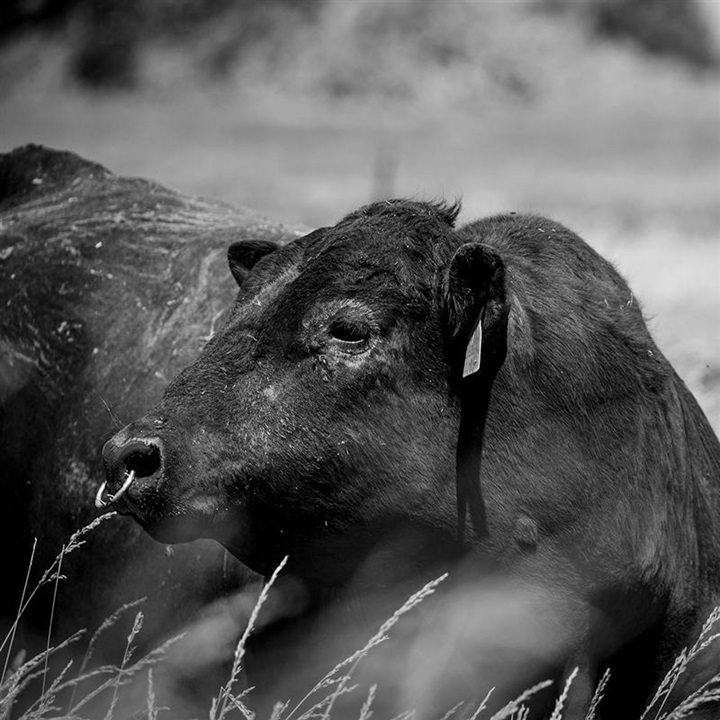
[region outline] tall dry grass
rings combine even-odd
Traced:
[[[141,610],[136,613],[120,665],[90,665],[92,655],[104,632],[117,623],[126,612],[136,608],[143,600],[127,603],[105,620],[92,636],[78,664],[74,657],[57,670],[50,666],[49,659],[79,644],[87,632],[82,629],[55,645],[51,645],[55,603],[58,582],[68,579],[61,574],[64,557],[85,545],[84,536],[116,514],[112,512],[99,517],[73,534],[31,591],[27,592],[37,541],[34,544],[16,617],[0,646],[0,651],[5,653],[0,681],[0,719],[47,720],[54,719],[79,720],[86,717],[81,712],[104,694],[110,694],[105,720],[113,719],[121,689],[134,677],[156,664],[165,657],[170,647],[180,636],[172,638],[141,658],[134,658],[134,642],[142,628],[143,616]],[[53,600],[48,630],[46,649],[26,661],[23,649],[13,655],[16,634],[25,613],[40,589],[54,583]],[[150,675],[149,708],[153,709],[152,692],[152,680]],[[14,708],[20,699],[26,707],[19,711]]]
[[[32,590],[27,592],[35,547],[32,554],[17,616],[0,646],[4,653],[2,679],[0,683],[0,719],[5,720],[117,720],[126,716],[122,701],[123,692],[141,677],[146,686],[144,709],[131,715],[133,719],[158,720],[159,716],[179,718],[175,708],[158,706],[154,673],[161,668],[171,648],[183,635],[176,635],[142,657],[137,656],[136,641],[143,627],[142,599],[123,605],[98,627],[80,655],[60,665],[50,664],[50,659],[79,644],[86,634],[83,630],[52,646],[48,638],[47,647],[28,661],[21,650],[13,655],[17,629],[31,601],[42,587],[68,580],[61,574],[63,557],[83,547],[85,535],[115,514],[108,512],[74,534]],[[356,671],[377,647],[391,640],[394,628],[402,618],[416,610],[448,578],[446,574],[425,585],[406,600],[360,648],[335,665],[298,701],[277,702],[268,720],[336,720],[339,716],[334,714],[339,698],[353,694],[363,700],[357,720],[369,720],[373,715],[378,683],[364,689],[356,679]],[[681,700],[673,699],[673,691],[690,672],[693,663],[704,656],[720,637],[720,606],[709,615],[693,645],[680,653],[638,720],[686,720],[699,710],[720,702],[720,670],[708,681]],[[248,639],[256,628],[271,591],[287,562],[285,557],[262,589],[236,645],[228,678],[209,702],[208,720],[261,720],[246,704],[252,689],[241,686]],[[529,688],[490,716],[487,708],[493,689],[479,702],[459,702],[437,720],[529,720],[531,711],[527,701],[553,684],[547,679]],[[94,653],[105,633],[131,611],[135,612],[121,661],[117,664],[93,664]],[[576,667],[558,693],[549,720],[568,720],[565,705],[578,672]],[[598,720],[603,695],[612,678],[608,669],[598,684],[584,720]],[[417,710],[406,709],[391,720],[414,720]],[[51,611],[49,638],[52,630],[53,611]],[[23,708],[15,707],[22,697]]]

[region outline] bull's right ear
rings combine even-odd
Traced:
[[[242,285],[249,272],[260,259],[279,248],[282,244],[268,240],[253,239],[251,240],[244,240],[233,243],[228,247],[227,253],[230,270],[238,285]]]
[[[478,373],[492,376],[505,358],[507,335],[507,321],[509,308],[505,288],[505,267],[502,259],[494,249],[480,243],[468,243],[461,246],[455,253],[445,274],[443,286],[443,299],[447,340],[453,366],[460,378]]]
[[[494,379],[507,353],[507,324],[509,312],[505,283],[505,264],[495,249],[481,243],[466,243],[456,251],[446,271],[443,282],[443,309],[445,317],[445,329],[452,381],[459,396],[461,412],[456,453],[456,479],[458,522],[458,540],[463,541],[468,508],[477,538],[487,534],[486,510],[483,497],[481,464],[484,430]]]

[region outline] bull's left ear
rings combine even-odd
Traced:
[[[454,372],[458,379],[486,371],[493,375],[505,358],[507,338],[507,324],[509,305],[506,298],[505,279],[505,266],[500,256],[492,249],[480,243],[468,243],[461,246],[454,255],[444,277],[443,296],[447,340]]]
[[[282,244],[268,240],[252,239],[250,240],[244,240],[233,243],[227,248],[228,262],[232,274],[238,285],[242,285],[249,272],[260,259],[279,248]]]

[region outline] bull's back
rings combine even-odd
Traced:
[[[102,468],[100,453],[104,441],[133,416],[147,412],[158,400],[170,379],[196,355],[220,322],[236,291],[225,261],[227,244],[243,235],[289,239],[294,233],[247,210],[187,197],[142,180],[121,178],[70,153],[29,146],[0,157],[0,459],[5,496],[0,527],[5,546],[15,547],[13,567],[5,567],[4,615],[14,616],[34,536],[39,538],[34,577],[44,570],[71,533],[96,516],[93,500]],[[61,586],[56,621],[64,632],[96,624],[126,601],[150,595],[145,612],[159,635],[192,613],[199,604],[241,583],[245,573],[226,560],[223,549],[207,542],[176,548],[170,555],[129,520],[113,519],[87,535],[88,544],[65,559],[62,567],[69,579]],[[50,595],[35,606],[39,624],[48,622]]]

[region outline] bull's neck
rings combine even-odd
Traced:
[[[385,528],[370,537],[357,536],[341,547],[305,549],[302,556],[289,564],[289,573],[298,579],[307,591],[310,605],[320,607],[340,601],[351,607],[362,603],[369,597],[385,596],[392,602],[399,598],[401,604],[404,598],[445,573],[452,575],[468,555],[469,548],[458,543],[453,533],[414,526]]]

